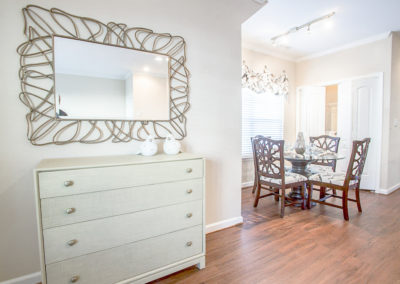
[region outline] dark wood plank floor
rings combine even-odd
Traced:
[[[156,283],[294,283],[400,283],[400,189],[388,196],[365,192],[360,193],[364,213],[359,214],[355,203],[350,203],[349,222],[344,221],[340,209],[320,205],[305,211],[295,208],[287,208],[285,219],[279,218],[279,204],[271,198],[261,199],[257,209],[252,208],[253,196],[250,189],[243,189],[242,197],[244,224],[207,235],[207,247],[206,268],[200,271],[193,267],[153,282]]]

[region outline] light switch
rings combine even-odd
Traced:
[[[399,119],[395,118],[393,121],[393,127],[395,128],[399,127]]]

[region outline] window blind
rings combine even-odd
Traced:
[[[242,157],[252,157],[251,137],[258,135],[269,136],[273,139],[283,139],[284,96],[278,96],[268,93],[264,93],[258,94],[246,88],[242,88]]]

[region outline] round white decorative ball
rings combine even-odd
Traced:
[[[171,155],[175,155],[179,153],[181,149],[181,145],[179,141],[176,140],[173,136],[169,135],[170,136],[167,136],[164,142],[163,147],[164,153]]]

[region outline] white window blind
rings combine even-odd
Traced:
[[[242,157],[251,157],[252,153],[251,142],[250,138],[258,135],[269,136],[273,139],[283,139],[284,96],[278,96],[267,93],[258,94],[246,88],[242,88]]]

